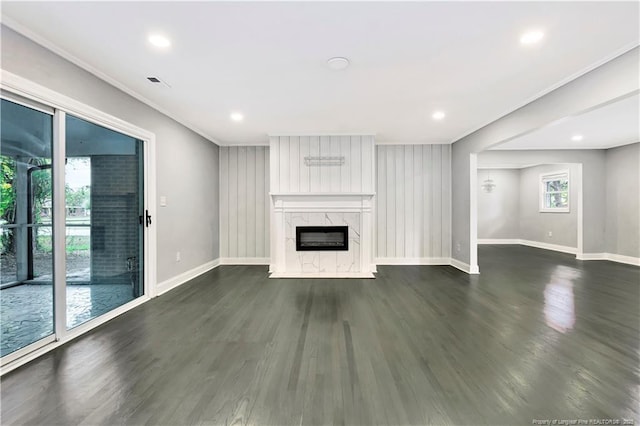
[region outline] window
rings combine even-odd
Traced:
[[[563,171],[550,174],[544,174],[540,176],[541,189],[540,190],[540,212],[570,212],[569,201],[569,171]]]

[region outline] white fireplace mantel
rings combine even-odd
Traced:
[[[274,278],[374,278],[375,267],[373,254],[374,250],[375,168],[375,143],[373,135],[270,135],[270,142],[270,245],[270,276]],[[349,230],[348,237],[348,250],[306,251],[296,251],[296,230],[297,226],[347,226]]]
[[[271,249],[272,255],[270,269],[271,278],[374,278],[375,266],[373,262],[373,205],[375,193],[346,193],[270,193],[272,204],[272,228]],[[349,226],[349,252],[295,252],[295,225],[323,226],[328,224],[335,225],[341,224]]]

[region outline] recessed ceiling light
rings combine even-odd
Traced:
[[[577,141],[575,142],[583,140],[583,136],[578,134],[574,135],[573,135],[571,139],[573,141]]]
[[[347,58],[341,57],[334,57],[327,60],[328,67],[334,70],[342,70],[347,68],[350,64],[349,60]]]
[[[235,112],[230,115],[231,120],[238,122],[242,121],[244,118],[243,114],[242,114],[238,112]]]
[[[164,48],[171,46],[171,44],[170,40],[166,37],[162,35],[158,34],[152,34],[148,37],[148,41],[152,44],[157,47]]]
[[[432,114],[432,118],[435,120],[441,120],[445,117],[445,113],[442,111],[437,111]]]
[[[535,31],[530,31],[523,34],[520,39],[520,42],[525,45],[530,45],[535,44],[541,41],[544,36],[544,32],[537,30],[533,30]]]

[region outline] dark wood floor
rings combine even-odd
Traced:
[[[580,262],[569,255],[516,246],[482,246],[480,253],[481,276],[469,276],[448,266],[380,267],[377,280],[268,280],[265,267],[224,265],[1,378],[1,424],[152,424],[353,425],[532,424],[534,419],[630,419],[639,424],[640,380],[639,341],[640,268],[602,261]]]

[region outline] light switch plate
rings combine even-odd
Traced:
[[[167,204],[167,197],[165,196],[160,196],[160,205],[161,207],[165,207]]]

